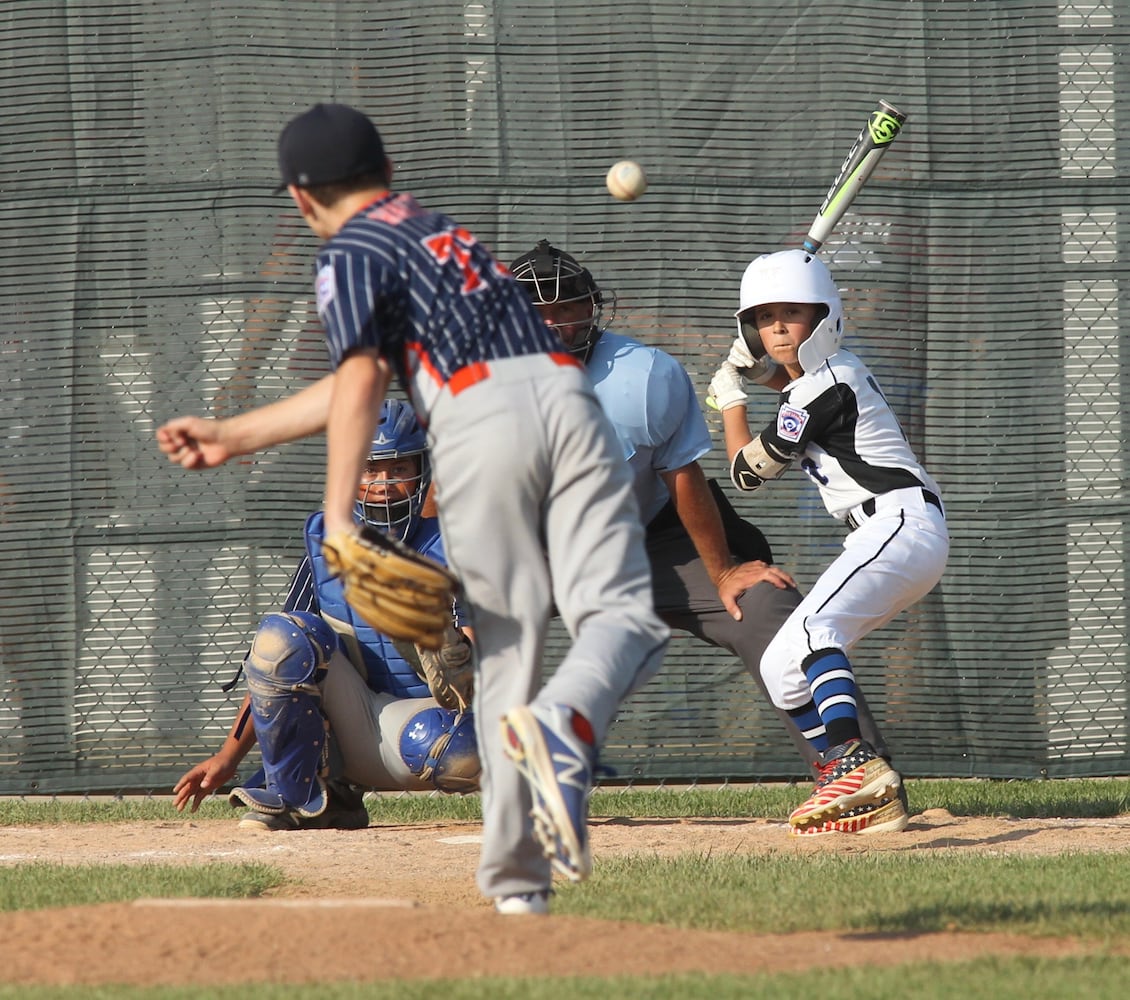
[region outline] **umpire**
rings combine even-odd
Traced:
[[[635,491],[646,528],[646,548],[651,563],[656,611],[667,624],[735,654],[744,664],[771,705],[758,664],[767,645],[802,599],[793,578],[773,564],[770,546],[761,531],[738,515],[717,485],[706,477],[698,461],[713,445],[689,375],[673,356],[602,327],[606,297],[589,271],[573,257],[543,240],[511,263],[510,270],[527,291],[545,322],[557,332],[567,349],[583,359],[599,400],[615,428],[634,476]],[[814,772],[818,754],[808,739],[822,734],[803,734],[786,711],[775,709],[805,764]],[[857,709],[864,738],[885,758],[889,753],[861,692]]]

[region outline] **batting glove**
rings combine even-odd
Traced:
[[[720,411],[739,405],[745,405],[748,398],[743,386],[742,377],[735,365],[728,360],[722,363],[712,379],[709,386],[710,395],[706,398],[707,404]]]
[[[766,354],[755,360],[743,336],[739,334],[731,347],[727,361],[736,367],[745,379],[761,384],[767,384],[779,366]]]
[[[740,369],[745,368],[753,368],[756,362],[744,337],[740,334],[736,336],[727,360],[736,367]]]

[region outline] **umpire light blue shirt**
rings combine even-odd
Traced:
[[[606,331],[599,340],[586,367],[597,397],[614,426],[634,477],[634,488],[645,526],[665,505],[671,496],[660,474],[673,471],[696,461],[710,451],[712,441],[689,375],[674,357],[626,336]]]

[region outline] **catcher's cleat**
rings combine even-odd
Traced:
[[[587,807],[591,790],[594,748],[576,732],[590,728],[584,717],[567,706],[555,705],[547,708],[519,707],[508,712],[501,721],[504,750],[529,785],[534,803],[530,813],[534,826],[534,833],[553,869],[576,883],[592,874],[587,832]]]
[[[838,819],[806,827],[790,827],[790,834],[799,837],[807,837],[838,833],[847,834],[866,834],[899,832],[906,828],[909,821],[909,816],[901,798],[897,796],[876,808],[869,805],[858,806],[843,813]]]
[[[813,793],[808,800],[790,814],[789,821],[791,826],[802,829],[837,820],[846,812],[858,806],[880,804],[898,795],[902,779],[885,759],[878,756],[870,745],[860,740],[853,740],[830,748],[820,756],[819,773]]]
[[[313,830],[327,829],[350,830],[366,829],[370,818],[363,801],[363,794],[360,790],[336,781],[329,781],[328,785],[329,799],[327,806],[320,814],[312,817],[303,815],[293,809],[285,808],[280,812],[272,813],[250,810],[241,817],[238,826],[243,829],[278,831]]]
[[[549,890],[532,892],[499,897],[495,898],[495,909],[497,913],[504,915],[547,915],[549,911]]]

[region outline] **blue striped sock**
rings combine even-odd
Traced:
[[[816,709],[828,732],[828,738],[834,745],[859,736],[856,691],[856,686],[851,665],[843,651],[836,649],[823,649],[810,654],[802,664],[812,692]]]
[[[814,702],[810,700],[806,705],[798,709],[788,710],[788,714],[794,721],[803,736],[817,752],[822,752],[830,747],[827,731]]]

